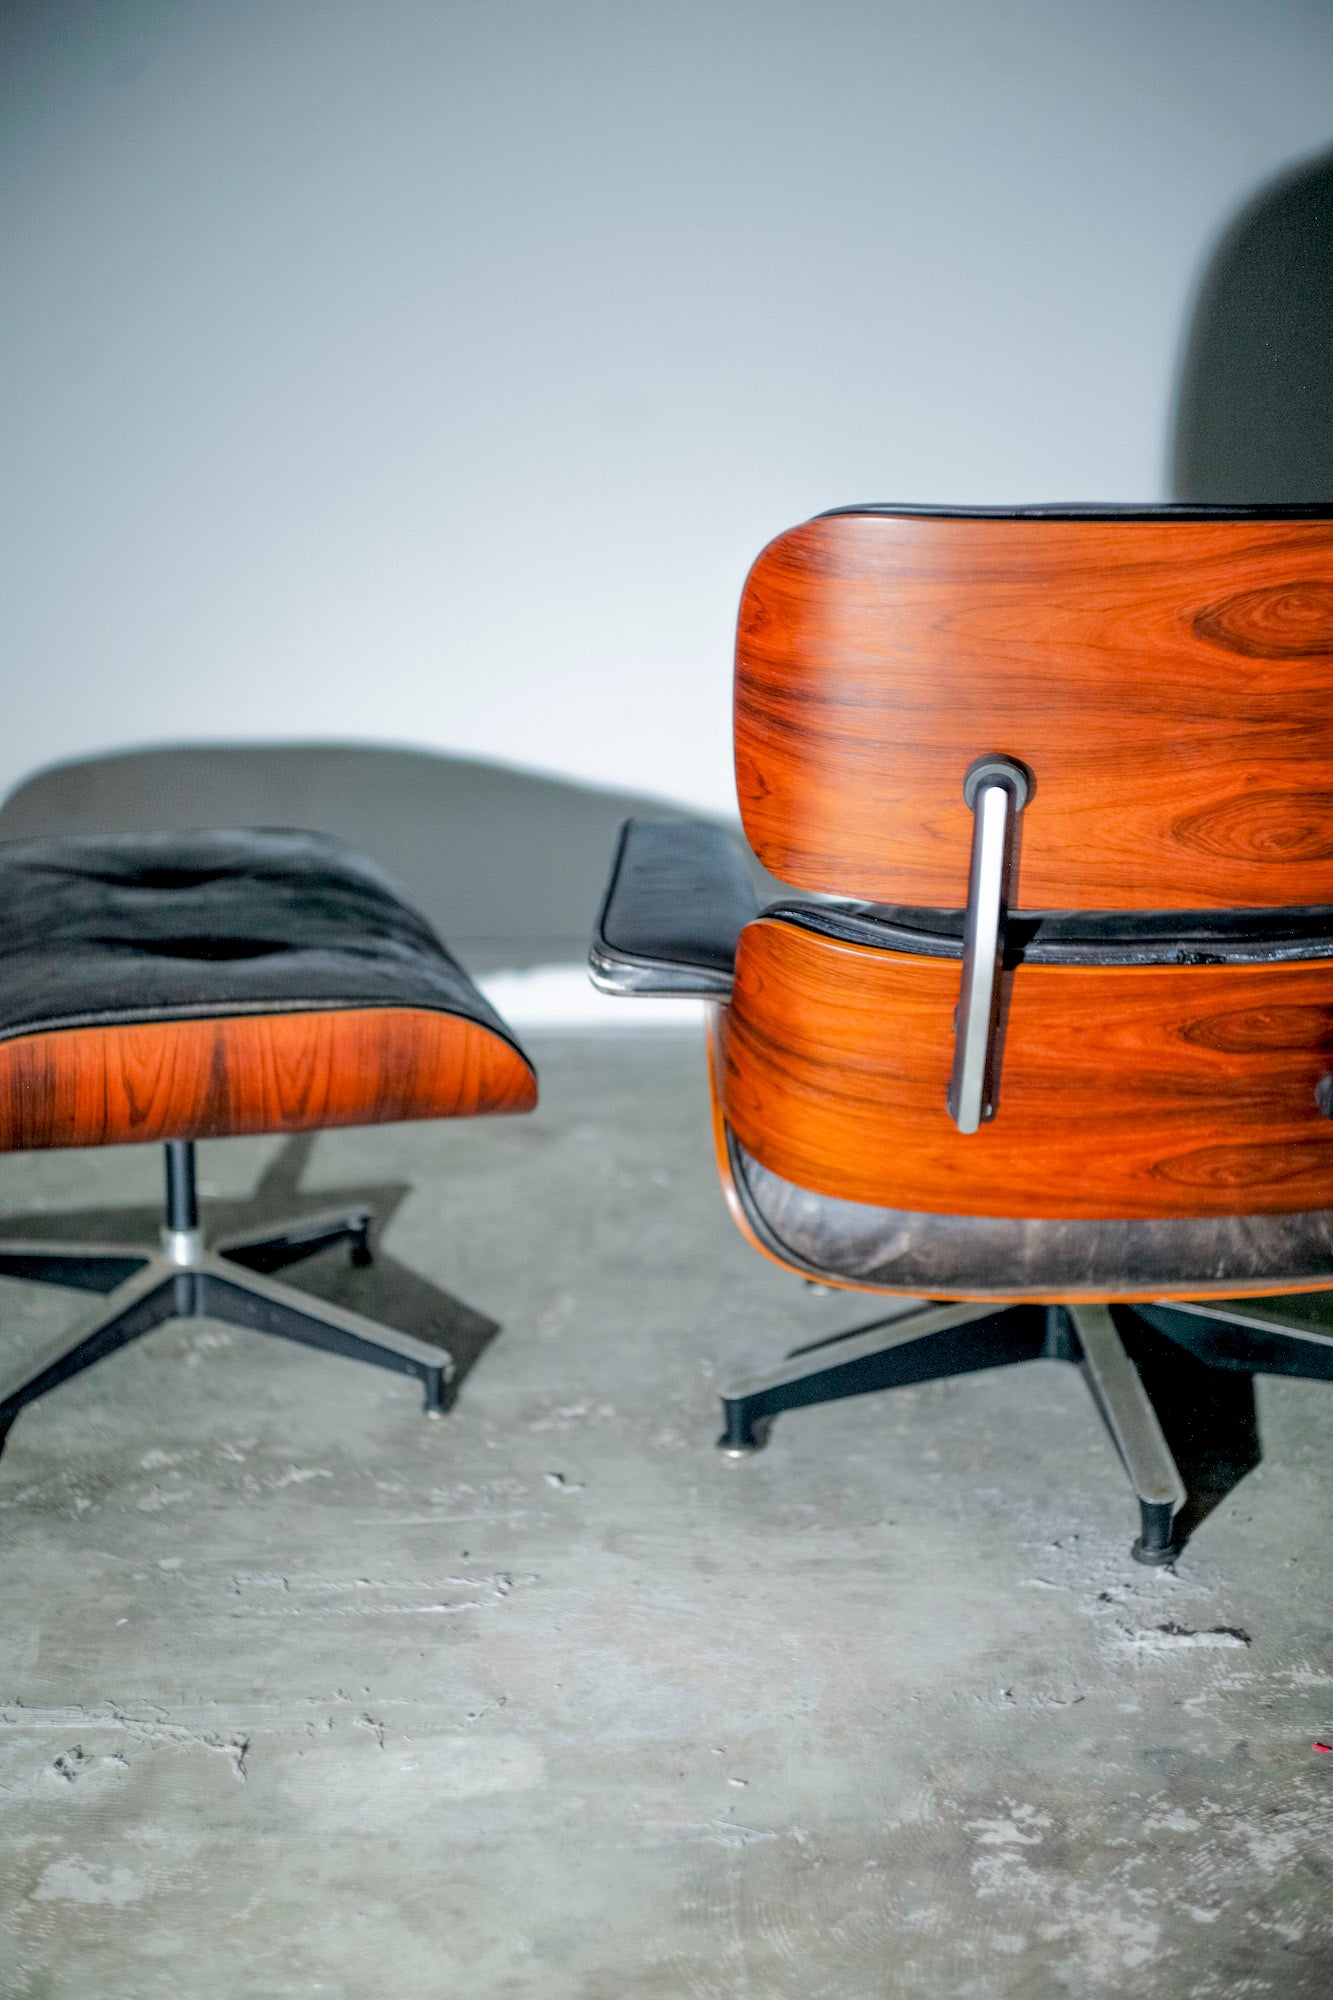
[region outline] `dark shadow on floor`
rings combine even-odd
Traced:
[[[448,1400],[453,1400],[474,1364],[501,1330],[498,1323],[437,1286],[381,1249],[381,1235],[411,1187],[406,1183],[365,1183],[301,1192],[300,1185],[316,1135],[289,1137],[246,1198],[201,1200],[201,1224],[209,1243],[260,1227],[347,1206],[364,1205],[373,1209],[374,1262],[367,1268],[352,1267],[345,1246],[325,1250],[283,1271],[282,1281],[296,1290],[348,1308],[381,1323],[437,1340],[448,1348],[456,1365]],[[162,1220],[161,1208],[82,1208],[72,1211],[14,1212],[0,1216],[0,1240],[47,1243],[63,1241],[156,1248]]]
[[[1172,493],[1177,500],[1224,503],[1333,501],[1333,152],[1291,169],[1255,195],[1225,230],[1204,271],[1188,326],[1176,392],[1170,472]]]
[[[0,808],[0,839],[228,826],[287,826],[333,833],[382,863],[470,972],[583,959],[606,878],[617,828],[626,815],[677,810],[642,795],[591,788],[498,765],[421,750],[354,744],[190,745],[133,750],[51,767],[22,782]]]

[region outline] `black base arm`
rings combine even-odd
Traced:
[[[421,1383],[425,1413],[439,1416],[448,1406],[456,1368],[451,1353],[435,1340],[393,1328],[277,1281],[272,1274],[336,1243],[347,1242],[353,1264],[371,1263],[370,1210],[358,1206],[270,1226],[205,1247],[198,1226],[193,1143],[172,1141],[167,1147],[167,1205],[160,1252],[136,1251],[121,1247],[39,1242],[0,1242],[0,1275],[102,1294],[99,1304],[77,1318],[42,1355],[13,1369],[0,1383],[0,1442],[24,1406],[170,1318],[209,1317],[413,1376]]]
[[[763,1447],[776,1414],[804,1405],[1035,1359],[1060,1359],[1079,1366],[1139,1503],[1140,1530],[1130,1552],[1140,1562],[1160,1566],[1175,1561],[1191,1528],[1222,1495],[1221,1487],[1209,1493],[1209,1471],[1227,1457],[1228,1439],[1203,1440],[1214,1449],[1199,1450],[1199,1418],[1226,1414],[1227,1396],[1217,1396],[1208,1412],[1207,1378],[1219,1371],[1286,1374],[1333,1381],[1333,1334],[1315,1323],[1303,1324],[1301,1299],[1171,1302],[1131,1307],[1003,1305],[899,1300],[890,1314],[872,1324],[800,1349],[771,1371],[738,1382],[722,1394],[724,1426],[718,1447],[729,1456],[743,1458]],[[1251,1395],[1248,1434],[1223,1485],[1229,1487],[1258,1461]],[[1187,1452],[1200,1493],[1187,1489],[1176,1459]],[[1187,1377],[1172,1408],[1172,1353]]]

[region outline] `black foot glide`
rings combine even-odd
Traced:
[[[885,1320],[797,1351],[780,1367],[737,1383],[722,1394],[724,1429],[718,1447],[731,1458],[747,1457],[762,1447],[775,1414],[818,1402],[1038,1358],[1062,1359],[1079,1365],[1139,1502],[1140,1530],[1130,1552],[1142,1564],[1166,1567],[1180,1554],[1186,1490],[1153,1402],[1111,1310],[1101,1305],[1056,1307],[937,1304],[906,1299]],[[1115,1309],[1129,1331],[1146,1326],[1211,1369],[1272,1372],[1333,1381],[1333,1330],[1301,1320],[1301,1300],[1173,1302]]]
[[[1160,1505],[1140,1500],[1141,1532],[1131,1546],[1131,1553],[1135,1560],[1148,1566],[1168,1566],[1176,1560],[1183,1545],[1175,1536],[1175,1510],[1169,1505]]]
[[[723,1396],[724,1429],[717,1446],[727,1457],[738,1458],[746,1457],[761,1449],[766,1441],[769,1422],[767,1417],[756,1417],[747,1398],[743,1396]]]
[[[161,1251],[149,1254],[119,1247],[32,1243],[0,1243],[0,1274],[102,1294],[101,1302],[65,1331],[43,1357],[16,1370],[0,1386],[0,1446],[19,1411],[42,1394],[170,1318],[207,1316],[414,1376],[422,1383],[425,1413],[439,1417],[448,1406],[455,1365],[449,1351],[434,1340],[399,1331],[344,1308],[297,1291],[267,1275],[346,1239],[354,1265],[371,1264],[370,1211],[359,1206],[232,1238],[206,1251],[198,1226],[193,1143],[176,1141],[167,1146],[167,1204]]]

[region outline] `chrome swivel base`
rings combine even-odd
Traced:
[[[773,1416],[796,1407],[1033,1359],[1059,1359],[1078,1364],[1129,1478],[1140,1508],[1140,1532],[1130,1551],[1142,1564],[1165,1565],[1174,1561],[1182,1545],[1180,1518],[1187,1492],[1155,1406],[1109,1308],[1102,1305],[1051,1306],[935,1303],[907,1298],[876,1324],[797,1349],[782,1366],[737,1383],[722,1395],[725,1427],[718,1446],[727,1456],[744,1457],[763,1447]],[[1283,1316],[1286,1300],[1168,1302],[1115,1309],[1141,1322],[1210,1371],[1267,1372],[1333,1380],[1333,1334]]]
[[[117,1246],[0,1241],[0,1276],[57,1284],[102,1295],[101,1303],[66,1329],[44,1355],[12,1372],[0,1385],[0,1441],[23,1406],[171,1318],[210,1317],[415,1376],[423,1385],[424,1410],[432,1417],[444,1413],[454,1373],[453,1356],[435,1341],[398,1330],[275,1281],[269,1275],[340,1241],[349,1242],[353,1264],[369,1265],[371,1212],[363,1207],[342,1209],[234,1236],[206,1249],[198,1224],[193,1142],[170,1142],[167,1147],[167,1207],[159,1252]]]

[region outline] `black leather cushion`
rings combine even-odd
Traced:
[[[1162,1297],[1221,1296],[1250,1284],[1296,1285],[1321,1277],[1333,1285],[1333,1211],[1204,1219],[1078,1221],[963,1217],[888,1209],[829,1197],[796,1186],[766,1169],[728,1134],[730,1165],[741,1204],[760,1239],[784,1261],[814,1276],[838,1278],[863,1287],[928,1296],[962,1292],[1022,1298],[1038,1293],[1101,1294],[1160,1287]]]
[[[677,818],[630,818],[622,826],[607,889],[590,950],[590,969],[595,985],[618,995],[724,997],[731,993],[737,944],[743,927],[758,913],[758,897],[744,848],[733,832],[715,823]]]
[[[433,933],[376,865],[329,835],[287,830],[239,829],[0,842],[0,1040],[51,1029],[244,1014],[386,1006],[436,1010],[480,1023],[517,1048],[512,1034]]]

